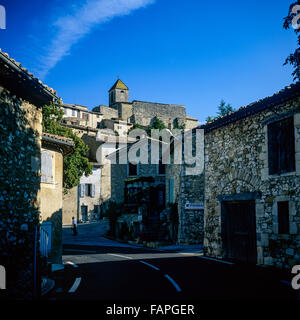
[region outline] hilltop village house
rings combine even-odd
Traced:
[[[41,161],[41,179],[40,202],[40,220],[42,221],[41,230],[42,239],[41,246],[46,246],[46,248],[41,248],[43,253],[49,258],[49,262],[54,263],[62,263],[62,218],[63,196],[63,157],[72,152],[73,152],[74,145],[73,140],[63,137],[47,133],[43,133],[42,136]],[[45,239],[43,237],[47,237],[47,243],[44,243]]]
[[[204,251],[205,255],[215,257],[238,260],[249,263],[274,266],[282,268],[291,267],[300,262],[300,84],[296,83],[275,94],[209,123],[203,127],[205,131],[205,196]]]
[[[203,134],[201,129],[199,129],[199,135],[196,140],[196,128],[174,137],[170,145],[170,162],[166,166],[166,209],[164,218],[167,222],[171,239],[180,244],[192,244],[203,243],[204,229],[204,173],[203,169],[204,155],[203,140],[199,139]],[[192,155],[195,160],[195,164],[189,164],[184,157],[184,136],[190,136]],[[176,153],[176,148],[179,148],[180,152]],[[180,159],[176,158],[180,155]]]
[[[64,195],[63,208],[63,224],[70,224],[72,216],[76,215],[79,221],[89,221],[102,216],[107,209],[108,204],[111,199],[111,174],[110,161],[107,161],[106,156],[124,147],[128,144],[134,143],[135,139],[128,137],[128,132],[133,126],[137,124],[143,127],[150,126],[156,117],[163,121],[168,128],[193,128],[198,126],[198,120],[186,115],[186,111],[184,106],[153,103],[138,101],[129,102],[129,89],[121,80],[117,80],[113,86],[109,91],[109,106],[100,105],[91,111],[86,107],[77,105],[63,104],[64,114],[62,124],[70,128],[88,145],[90,149],[88,157],[94,168],[93,175],[87,178],[83,177],[80,183],[81,186],[72,189],[68,194]],[[98,193],[94,195],[94,190]]]
[[[41,197],[40,171],[42,139],[42,106],[57,100],[56,91],[44,85],[18,63],[12,59],[5,53],[0,51],[0,157],[1,161],[0,172],[0,264],[7,269],[7,293],[15,297],[30,297],[35,294],[39,283],[34,266],[34,261],[38,261],[38,256],[35,256],[35,245],[39,246],[39,224]]]
[[[151,163],[150,158],[152,144],[155,140],[145,136],[138,141],[107,156],[108,161],[112,161],[110,166],[111,170],[111,196],[110,201],[123,206],[120,215],[117,219],[112,231],[117,238],[133,240],[138,239],[152,241],[165,239],[167,235],[160,222],[160,213],[165,209],[165,166],[159,157],[155,163]],[[139,154],[139,159],[141,154],[146,155],[145,161],[138,163],[130,159],[129,154]],[[161,147],[162,142],[156,141],[159,148]],[[123,163],[121,159],[126,159],[126,163]]]

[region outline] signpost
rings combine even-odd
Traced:
[[[194,203],[186,202],[185,207],[186,210],[204,210],[204,203],[202,202],[198,203]]]

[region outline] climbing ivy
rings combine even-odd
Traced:
[[[92,167],[88,160],[87,156],[89,148],[70,128],[65,127],[61,125],[61,121],[63,116],[62,108],[60,104],[53,104],[51,105],[47,105],[43,107],[43,131],[47,133],[58,135],[68,138],[72,139],[74,143],[75,147],[74,152],[64,157],[64,170],[63,174],[64,178],[64,184],[65,192],[70,189],[78,185],[83,174],[87,176],[92,173]]]

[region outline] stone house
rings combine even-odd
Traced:
[[[62,106],[64,113],[63,118],[63,122],[67,124],[81,126],[96,129],[100,124],[103,118],[103,115],[98,112],[91,111],[90,112],[86,106],[82,106],[69,104],[63,104]]]
[[[118,219],[116,227],[117,231],[122,229],[122,225],[125,224],[127,229],[132,227],[136,237],[141,231],[150,238],[157,239],[160,235],[160,214],[165,208],[165,165],[158,159],[157,163],[150,163],[151,143],[154,139],[146,137],[133,144],[118,150],[108,155],[107,159],[111,161],[111,196],[109,200],[123,206],[122,214]],[[135,162],[129,161],[127,155],[131,153],[138,154],[148,154],[148,158],[147,162]],[[127,159],[124,163],[119,159]],[[159,146],[161,142],[157,141]]]
[[[18,63],[0,50],[0,158],[1,162],[0,171],[0,264],[6,268],[7,273],[6,292],[13,297],[24,298],[29,298],[37,294],[39,280],[37,270],[34,266],[34,261],[38,261],[38,255],[35,255],[35,245],[39,246],[40,188],[40,172],[42,137],[42,106],[53,102],[57,100],[56,92],[43,84]]]
[[[260,100],[203,126],[205,130],[205,207],[204,230],[204,253],[208,256],[230,259],[261,265],[275,266],[280,268],[291,267],[300,262],[300,123],[300,83],[285,88],[272,96]]]
[[[186,110],[184,106],[154,103],[139,101],[129,102],[129,89],[121,80],[117,80],[113,86],[109,91],[109,106],[100,105],[89,111],[87,107],[69,104],[63,104],[64,112],[63,121],[62,125],[69,127],[89,146],[90,150],[88,155],[90,162],[94,163],[98,162],[101,167],[101,191],[100,198],[93,198],[93,205],[98,205],[94,202],[100,203],[100,217],[106,209],[111,197],[111,172],[110,161],[106,159],[107,155],[136,141],[126,135],[135,123],[145,127],[152,125],[152,121],[157,117],[163,121],[168,128],[172,129],[178,127],[194,128],[198,126],[198,120],[186,115]],[[82,200],[79,195],[81,191],[74,187],[69,193],[64,195],[63,207],[64,205],[63,224],[69,224],[74,213],[77,213],[79,220],[82,219],[81,208],[85,211],[87,210],[85,203],[82,206],[78,204]]]
[[[101,198],[101,177],[102,165],[96,163],[92,163],[93,167],[93,173],[87,177],[83,175],[80,180],[80,183],[78,187],[79,199],[79,214],[77,218],[79,222],[86,222],[100,219],[101,210],[100,212]]]
[[[47,252],[49,255],[49,262],[54,263],[62,263],[62,218],[63,196],[63,157],[73,151],[74,145],[73,140],[63,137],[47,133],[43,133],[42,137],[41,160],[41,179],[40,202],[40,219],[42,222],[42,232],[46,232],[49,243],[47,247]]]
[[[196,129],[193,129],[176,136],[173,138],[168,151],[170,154],[170,163],[166,165],[166,206],[167,208],[165,218],[168,222],[170,235],[173,242],[180,244],[190,244],[203,243],[204,229],[204,173],[202,169],[200,172],[193,170],[193,165],[187,163],[184,158],[184,136],[190,135],[192,140],[192,152],[196,157],[196,147],[202,154],[204,151],[203,147],[201,150],[201,141],[196,139]],[[176,158],[175,151],[178,146],[180,148],[178,154],[181,155],[180,159]],[[201,161],[203,167],[203,158]]]
[[[153,120],[157,117],[162,120],[168,129],[173,129],[176,127],[181,127],[185,126],[186,129],[194,128],[198,126],[198,120],[186,115],[186,110],[185,106],[179,105],[148,102],[135,100],[129,103],[129,89],[119,78],[109,91],[109,108],[114,109],[118,111],[118,119],[134,124],[138,124],[142,126],[148,126],[152,124]]]

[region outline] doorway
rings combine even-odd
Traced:
[[[239,200],[241,201],[223,201],[222,204],[223,231],[224,241],[224,246],[228,260],[230,259],[247,263],[252,263],[256,264],[257,260],[256,233],[255,200],[247,201]]]

